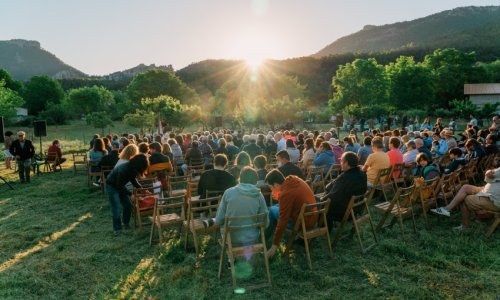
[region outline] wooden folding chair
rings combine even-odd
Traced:
[[[342,171],[341,169],[341,165],[339,164],[333,164],[335,165],[331,165],[331,166],[327,173],[325,177],[326,182],[330,182],[338,177]]]
[[[101,172],[98,161],[88,161],[87,173],[88,181],[88,187],[91,188],[92,188],[92,178],[94,177],[101,176]],[[92,171],[96,169],[98,168],[98,170],[96,171]]]
[[[145,216],[149,216],[153,214],[154,209],[154,205],[144,205],[146,199],[155,199],[155,203],[161,196],[161,187],[152,185],[146,187],[144,184],[142,188],[134,188],[132,194],[132,200],[134,204],[135,210],[135,226],[142,230],[142,218]]]
[[[406,187],[413,184],[413,174],[414,170],[416,167],[416,163],[414,162],[410,164],[404,164],[403,167],[403,176],[405,183],[405,187]]]
[[[352,236],[355,231],[362,252],[365,253],[378,244],[378,241],[367,202],[369,193],[369,190],[365,194],[357,196],[352,196],[346,209],[345,213],[336,233],[335,238],[333,242],[333,247],[335,247],[337,242],[348,235]],[[369,221],[374,240],[374,243],[365,248],[362,243],[360,231],[360,226]],[[351,220],[351,229],[350,234],[342,235],[344,228],[344,226]]]
[[[386,201],[390,198],[387,195],[386,190],[390,188],[394,193],[392,182],[390,178],[392,167],[387,167],[389,168],[381,169],[379,170],[376,178],[372,186],[369,186],[370,192],[369,196],[368,197],[368,203],[370,203],[373,199],[374,195],[377,190],[381,191],[384,197],[384,201]]]
[[[61,172],[62,172],[62,168],[60,164],[58,164],[57,156],[57,152],[45,152],[44,172],[56,172],[58,167]]]
[[[438,200],[443,200],[446,206],[449,202],[448,199],[452,200],[453,199],[456,192],[456,178],[455,180],[456,175],[455,173],[451,173],[449,174],[443,174],[440,179],[437,185],[436,186],[436,192],[435,192]]]
[[[406,183],[405,178],[403,172],[404,168],[404,164],[400,163],[402,164],[394,164],[391,169],[391,173],[390,173],[389,177],[392,181],[393,185],[394,185],[393,190],[394,192],[399,186],[403,186],[406,187]]]
[[[162,244],[162,231],[164,227],[175,225],[180,225],[179,232],[182,228],[182,226],[184,219],[184,204],[185,200],[184,196],[175,196],[177,197],[162,198],[158,198],[156,202],[154,207],[153,214],[150,218],[151,222],[150,247],[152,244],[155,228],[156,227],[158,231],[159,243]]]
[[[220,202],[221,196],[202,199],[191,199],[187,204],[187,219],[183,222],[185,247],[187,249],[189,234],[190,232],[192,235],[195,249],[196,257],[199,253],[198,234],[204,234],[216,233],[220,227],[219,225],[215,225],[205,228],[203,221],[215,217]]]
[[[324,192],[326,190],[325,177],[324,178],[325,171],[325,167],[323,166],[310,166],[308,170],[307,169],[306,181],[309,185],[314,193],[320,192]]]
[[[109,173],[113,170],[114,166],[101,166],[101,189],[103,193],[105,192],[106,178]]]
[[[159,163],[151,165],[148,169],[147,176],[149,178],[155,178],[161,182],[162,184],[162,189],[166,191],[168,187],[168,176],[175,176],[175,170],[170,161],[169,162]]]
[[[222,196],[224,193],[224,191],[208,190],[206,190],[205,195],[206,198],[214,197],[218,196]]]
[[[190,176],[186,175],[187,176],[169,176],[168,179],[168,196],[171,197],[182,195],[183,195],[188,198],[189,192],[189,186]]]
[[[466,166],[467,171],[465,172],[466,178],[467,176],[468,183],[473,185],[476,183],[478,174],[478,168],[479,158],[474,158],[476,159],[471,159],[467,165]]]
[[[201,159],[192,159],[190,160],[188,165],[187,174],[191,176],[190,180],[193,181],[199,181],[203,172],[205,171],[205,162],[203,158]]]
[[[383,217],[382,218],[377,225],[376,230],[381,230],[384,226],[385,222],[390,215],[392,215],[392,219],[390,224],[384,227],[392,227],[398,219],[399,223],[401,234],[404,238],[403,218],[410,215],[412,218],[413,230],[415,234],[416,228],[415,218],[413,210],[413,199],[415,195],[415,186],[413,185],[405,188],[403,187],[398,188],[393,198],[390,202],[388,201],[375,205],[375,208],[383,213]]]
[[[436,188],[439,182],[440,178],[433,178],[435,179],[424,181],[421,183],[416,183],[417,195],[417,199],[416,203],[422,206],[423,215],[426,223],[426,226],[429,227],[428,216],[427,218],[427,213],[431,206],[437,207]]]
[[[324,201],[311,204],[303,204],[288,241],[285,254],[288,256],[290,249],[292,248],[295,237],[297,235],[304,240],[309,269],[312,269],[311,256],[310,258],[309,240],[315,238],[322,236],[326,236],[330,256],[333,257],[332,247],[329,232],[326,216],[330,203],[330,198]],[[305,217],[312,217],[317,215],[318,220],[314,227],[307,229],[305,221]]]
[[[83,171],[87,169],[81,169],[77,167],[79,166],[83,166],[87,167],[87,160],[88,162],[87,155],[87,151],[80,151],[72,153],[73,164],[73,168],[74,174],[75,176],[80,170]]]
[[[224,235],[221,244],[221,252],[219,266],[218,278],[221,278],[226,253],[228,255],[231,267],[232,283],[234,288],[237,288],[235,262],[235,257],[252,257],[256,254],[261,254],[263,255],[267,276],[267,283],[255,285],[250,287],[245,288],[249,290],[268,286],[271,287],[272,283],[267,255],[267,251],[264,232],[266,225],[267,213],[263,213],[252,216],[234,217],[226,217],[224,223]],[[234,236],[243,230],[245,231],[254,229],[260,231],[260,239],[249,245],[233,245],[232,240],[232,236]]]

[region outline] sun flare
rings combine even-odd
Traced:
[[[258,70],[265,58],[257,56],[252,56],[254,57],[249,57],[245,59],[246,64],[253,70],[255,71]]]

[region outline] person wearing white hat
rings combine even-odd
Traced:
[[[20,183],[30,183],[31,160],[35,154],[35,150],[33,145],[31,141],[26,139],[24,130],[17,133],[18,139],[13,141],[10,147],[10,152],[16,159],[18,166],[19,173]]]

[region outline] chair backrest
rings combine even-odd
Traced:
[[[433,179],[424,181],[418,186],[419,194],[422,200],[431,200],[435,198],[436,196],[436,188],[439,182],[440,182],[440,178],[438,177]]]
[[[149,197],[153,197],[157,198],[157,199],[161,197],[161,190],[159,191],[157,187],[152,186],[144,187],[144,186],[140,188],[133,188],[133,195],[136,197],[140,198]]]
[[[367,207],[367,202],[370,192],[369,190],[365,193],[357,196],[353,195],[350,200],[347,207],[343,217],[343,221],[341,222],[346,222],[349,218],[350,215],[351,217],[351,212],[354,212],[358,214],[362,213]]]
[[[155,178],[139,178],[141,179],[137,179],[139,184],[143,187],[153,187],[158,180]]]
[[[114,167],[113,166],[109,166],[103,165],[101,167],[101,174],[102,172],[103,176],[107,176],[112,171]]]
[[[329,169],[325,178],[326,180],[330,181],[334,179],[339,176],[342,171],[341,170],[341,165],[339,164],[333,164],[335,165],[331,165],[330,169]]]
[[[321,177],[322,180],[324,177],[325,166],[309,166],[309,167],[307,170],[306,180],[309,179],[313,181],[316,177],[316,175],[322,176]]]
[[[195,213],[205,213],[205,217],[207,218],[211,217],[215,217],[221,199],[220,195],[215,197],[211,197],[202,199],[191,199],[188,203],[188,212],[189,210],[188,218],[191,220],[195,219]]]
[[[401,162],[401,164],[394,164],[391,169],[390,177],[389,178],[394,180],[400,178],[403,174],[403,170],[404,166]]]
[[[412,204],[415,196],[415,185],[412,185],[408,187],[399,187],[394,197],[398,197],[400,207],[407,207]]]
[[[86,162],[87,160],[87,151],[81,151],[77,152],[73,152],[72,154],[72,157],[74,162]]]
[[[225,232],[236,232],[242,230],[247,230],[253,228],[258,228],[264,230],[266,225],[267,213],[256,214],[258,215],[247,216],[229,217],[225,217],[224,228]],[[238,223],[240,225],[234,225]]]
[[[221,196],[224,194],[224,191],[210,190],[206,190],[205,197],[206,195],[206,198],[212,197]]]
[[[298,230],[298,226],[302,226],[304,231],[306,230],[305,217],[309,217],[318,216],[318,220],[317,227],[322,227],[327,226],[326,215],[328,211],[330,203],[329,197],[327,200],[309,204],[304,203],[300,211],[294,230]]]
[[[192,167],[194,166],[198,166],[202,165],[203,166],[205,161],[204,160],[203,158],[198,158],[200,159],[195,158],[191,158],[189,161],[189,162],[188,166]]]
[[[49,163],[55,163],[57,160],[57,152],[46,152],[45,155],[46,161]]]
[[[167,211],[177,212],[179,211],[180,212],[180,216],[184,217],[185,197],[181,195],[182,196],[178,196],[163,198],[158,198],[155,203],[154,214],[154,216],[157,216],[163,214]]]
[[[392,168],[393,167],[387,167],[389,168],[380,169],[377,174],[377,176],[374,183],[374,186],[386,184],[390,181],[390,176]]]

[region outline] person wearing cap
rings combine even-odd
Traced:
[[[17,134],[18,138],[17,140],[13,141],[10,147],[10,152],[16,159],[18,165],[18,169],[19,173],[20,183],[30,183],[30,176],[31,160],[35,154],[35,150],[33,145],[31,141],[25,138],[25,132],[20,130]]]

